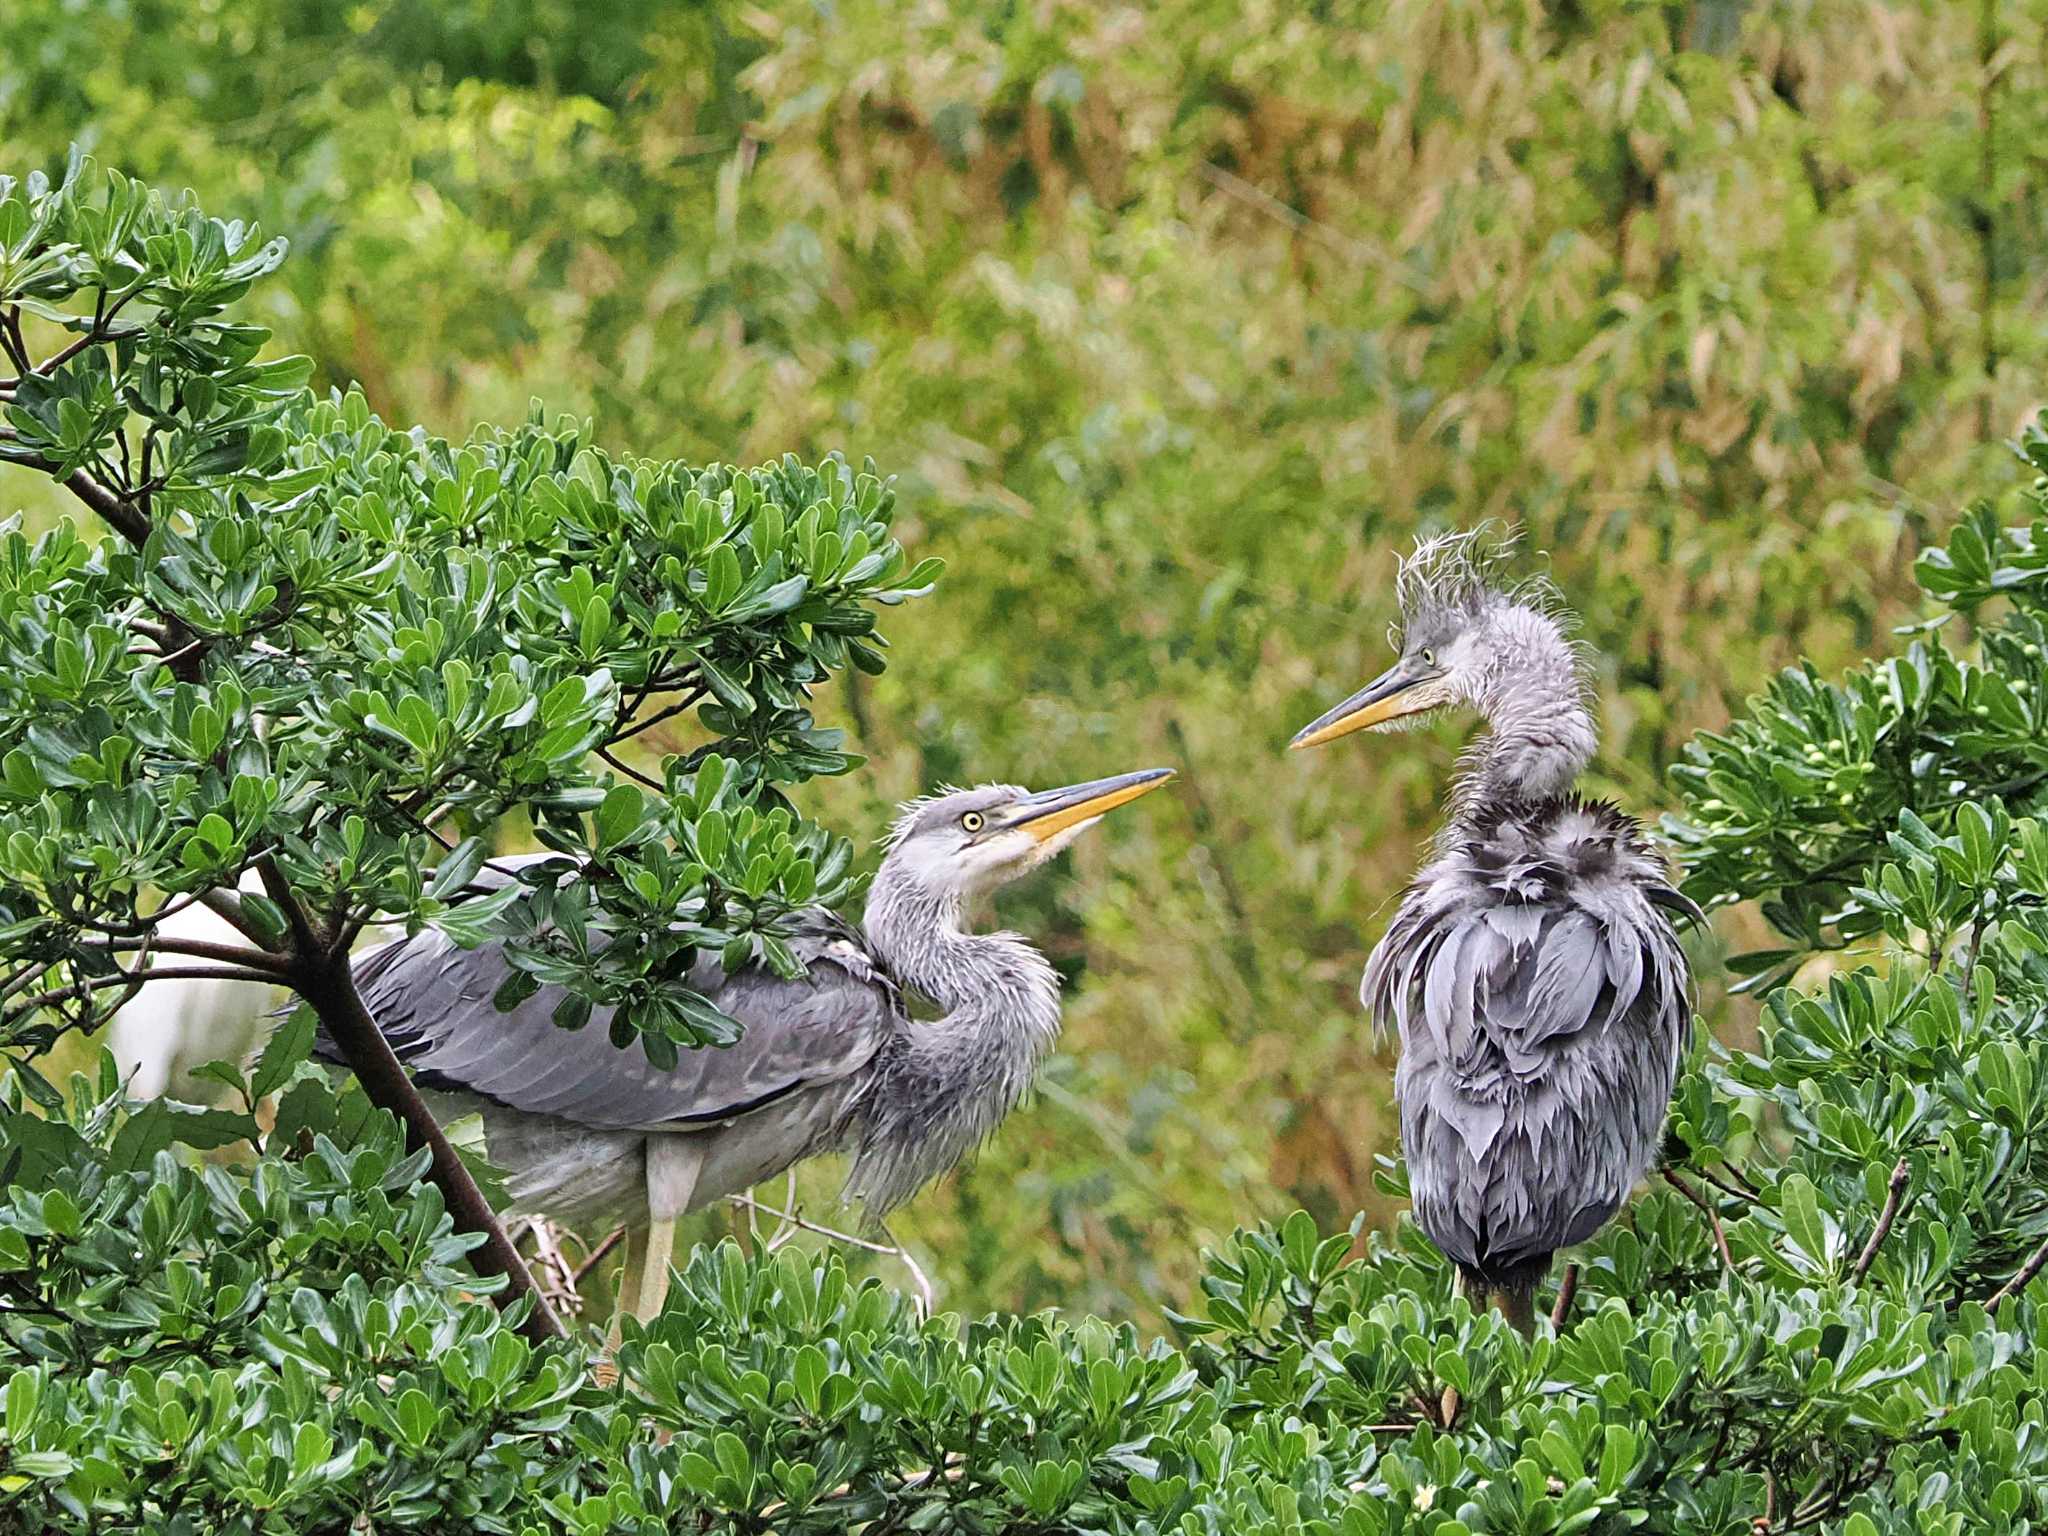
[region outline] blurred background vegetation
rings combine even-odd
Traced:
[[[1004,899],[1003,919],[1043,941],[1070,982],[1066,1040],[1034,1108],[1010,1120],[977,1168],[928,1193],[897,1222],[956,1309],[1062,1304],[1146,1320],[1188,1287],[1197,1245],[1302,1204],[1329,1220],[1372,1208],[1390,1073],[1354,1001],[1361,963],[1436,811],[1458,730],[1286,758],[1286,736],[1382,665],[1393,553],[1417,530],[1494,516],[1522,523],[1598,649],[1606,746],[1592,787],[1654,815],[1678,746],[1800,655],[1837,668],[1912,613],[1911,560],[1972,494],[2018,472],[1996,442],[2043,403],[2048,4],[1404,1],[1302,5],[1240,1],[669,5],[650,0],[0,0],[0,164],[57,167],[74,139],[108,163],[289,236],[296,252],[253,316],[388,418],[454,435],[546,405],[594,417],[605,443],[705,461],[848,452],[899,476],[905,544],[950,564],[937,598],[891,615],[892,670],[819,703],[871,759],[851,778],[813,786],[821,815],[872,841],[897,800],[945,781],[1057,782],[1136,766],[1175,765],[1184,784],[1086,839],[1063,869]],[[0,509],[58,514],[32,476],[6,475]],[[1742,1035],[1755,1007],[1709,993],[1715,1027]],[[1762,932],[1740,912],[1721,922],[1736,948]]]

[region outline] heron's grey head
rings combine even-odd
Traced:
[[[1304,727],[1289,744],[1294,749],[1315,746],[1363,728],[1410,728],[1446,708],[1465,707],[1497,720],[1524,705],[1547,704],[1580,692],[1577,660],[1546,587],[1535,583],[1509,585],[1499,574],[1512,543],[1484,529],[1419,539],[1413,554],[1401,562],[1396,584],[1400,610],[1395,663],[1369,684]]]
[[[1014,785],[991,784],[948,790],[904,805],[891,837],[883,870],[936,894],[971,896],[988,890],[1042,865],[1112,809],[1153,791],[1172,777],[1171,769],[1148,769],[1035,793]]]

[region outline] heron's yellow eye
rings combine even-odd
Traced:
[[[1426,648],[1421,653],[1421,659],[1425,665],[1435,666],[1436,659],[1432,649]]]
[[[980,812],[968,812],[961,817],[961,824],[965,830],[971,833],[980,831],[985,824],[985,817]]]

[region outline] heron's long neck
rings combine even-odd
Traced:
[[[1454,821],[1505,803],[1545,799],[1566,792],[1597,749],[1597,730],[1587,704],[1579,660],[1554,618],[1536,609],[1519,605],[1502,610],[1489,624],[1498,659],[1488,689],[1485,712],[1489,727],[1468,755],[1454,799]]]
[[[884,865],[869,896],[864,926],[870,943],[896,979],[945,1010],[936,1021],[912,1021],[902,1038],[887,1050],[861,1112],[860,1141],[849,1185],[876,1211],[892,1207],[970,1152],[1025,1095],[1039,1062],[1052,1048],[1061,1025],[1057,975],[1035,948],[1014,933],[977,934],[966,931],[958,897],[929,892]]]

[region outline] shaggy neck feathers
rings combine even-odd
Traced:
[[[869,942],[896,979],[945,1010],[936,1021],[909,1021],[903,1033],[885,1045],[870,1089],[853,1108],[854,1162],[848,1186],[877,1215],[894,1207],[975,1149],[1027,1092],[1039,1063],[1052,1048],[1060,1027],[1058,976],[1035,948],[1015,933],[977,934],[966,931],[959,894],[930,891],[885,861],[869,896],[865,925]]]
[[[1502,607],[1487,623],[1493,659],[1475,700],[1489,727],[1466,756],[1453,799],[1453,823],[1467,821],[1479,808],[1549,799],[1568,791],[1597,748],[1597,732],[1588,706],[1581,659],[1556,619],[1538,608],[1518,604]]]

